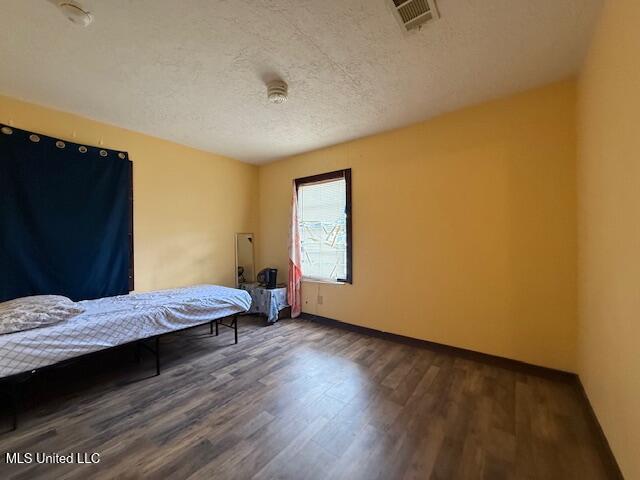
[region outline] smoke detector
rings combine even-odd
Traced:
[[[389,0],[391,7],[394,11],[398,20],[405,28],[408,31],[421,28],[423,24],[439,18],[439,14],[436,5],[435,0]]]
[[[61,1],[58,3],[58,7],[68,20],[75,24],[85,27],[92,23],[93,19],[93,15],[87,10],[82,7],[78,2],[74,1]]]
[[[288,87],[287,83],[281,80],[275,80],[267,83],[267,92],[268,98],[271,103],[277,104],[281,104],[287,101],[288,97]]]

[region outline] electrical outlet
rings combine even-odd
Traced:
[[[323,303],[323,296],[319,295],[318,295],[317,299],[317,303],[318,305],[322,305]]]

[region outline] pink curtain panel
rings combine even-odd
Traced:
[[[301,247],[298,222],[297,190],[294,180],[293,184],[291,208],[291,220],[289,240],[289,258],[288,281],[288,289],[287,296],[288,302],[291,306],[291,312],[292,318],[298,317],[301,312],[301,280],[302,276],[301,259]]]

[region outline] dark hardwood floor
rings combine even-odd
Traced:
[[[141,364],[134,363],[132,348],[108,352],[65,368],[48,372],[27,385],[28,402],[18,432],[0,434],[0,478],[27,479],[110,479],[114,478],[205,479],[474,479],[609,479],[598,441],[574,383],[560,379],[538,376],[444,352],[409,346],[303,320],[285,320],[268,328],[260,321],[245,316],[240,322],[240,343],[233,346],[233,331],[222,329],[220,337],[209,337],[208,326],[162,338],[163,371],[160,377],[148,377],[154,373],[153,359],[145,356]],[[9,452],[99,452],[101,460],[97,465],[6,465],[4,453]],[[3,414],[1,428],[8,427],[9,418]]]

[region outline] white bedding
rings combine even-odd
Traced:
[[[193,326],[249,310],[252,298],[246,291],[213,285],[200,285],[191,287],[118,296],[78,302],[85,308],[85,312],[70,319],[47,327],[0,335],[0,378],[54,364],[64,360],[118,345]]]

